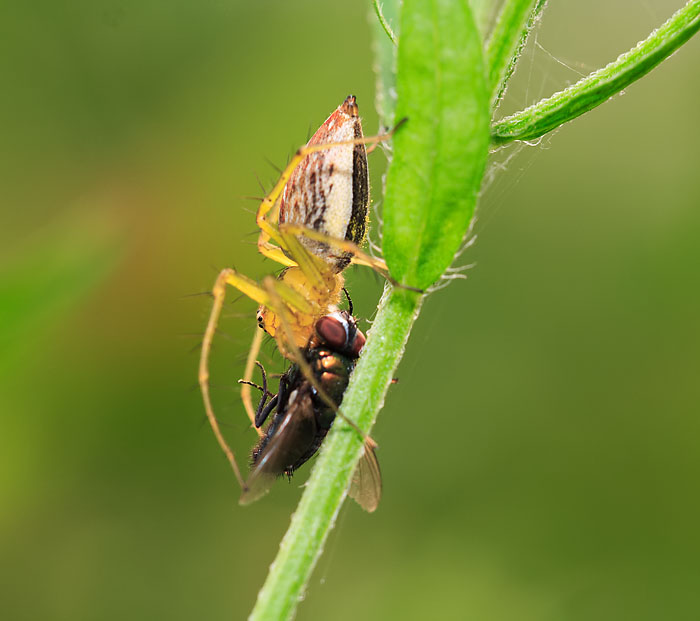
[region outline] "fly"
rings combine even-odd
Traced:
[[[252,453],[252,469],[240,500],[243,505],[253,502],[266,493],[281,474],[289,477],[318,451],[333,423],[365,339],[349,311],[336,311],[317,320],[313,337],[302,353],[314,381],[308,379],[299,364],[294,364],[280,379],[278,393],[273,396],[267,391],[267,381],[264,370],[261,390],[262,397],[256,412],[255,425],[259,429],[271,415],[270,422]],[[364,452],[354,474],[349,493],[365,510],[372,512],[377,508],[381,495],[381,475],[372,440],[368,438],[365,443]],[[319,393],[318,387],[325,393],[325,400]]]

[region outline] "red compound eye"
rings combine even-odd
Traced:
[[[318,335],[328,346],[335,350],[341,350],[346,346],[347,334],[345,327],[338,319],[330,316],[324,316],[318,320],[315,327]]]
[[[358,357],[366,341],[365,335],[358,329],[353,343],[351,353],[354,357]]]

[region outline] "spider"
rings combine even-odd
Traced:
[[[380,142],[390,138],[402,122],[387,134],[364,138],[355,96],[350,95],[325,121],[305,146],[297,150],[271,191],[262,201],[257,211],[256,222],[260,230],[257,245],[260,252],[285,267],[277,278],[267,275],[260,284],[229,267],[219,273],[212,289],[213,305],[203,339],[199,368],[199,380],[206,413],[219,444],[226,455],[242,488],[247,489],[233,454],[222,435],[210,400],[208,358],[228,285],[232,286],[260,304],[257,314],[257,321],[262,330],[257,331],[247,359],[244,380],[250,382],[262,341],[263,331],[274,337],[282,355],[305,368],[301,351],[312,338],[317,320],[337,310],[344,283],[343,270],[351,263],[369,266],[384,276],[390,283],[401,286],[389,276],[385,262],[365,253],[359,248],[365,239],[368,219],[369,191],[366,143],[373,143],[370,151]],[[251,423],[256,423],[250,388],[247,383],[242,390],[242,399]]]

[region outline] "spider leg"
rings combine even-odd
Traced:
[[[281,232],[285,237],[290,236],[303,236],[313,240],[322,242],[341,250],[353,254],[352,262],[358,264],[370,267],[380,274],[395,287],[401,288],[423,293],[421,289],[402,284],[393,279],[389,273],[385,262],[381,259],[375,258],[361,250],[356,244],[351,241],[332,237],[310,228],[294,224],[285,223],[279,227]]]
[[[258,355],[259,354],[263,338],[263,330],[256,328],[252,344],[247,357],[243,381],[241,388],[241,398],[248,416],[259,435],[262,437],[263,433],[259,428],[255,426],[256,411],[253,407],[250,382],[252,378]]]
[[[271,244],[268,240],[261,242],[259,238],[258,243],[258,249],[261,254],[270,259],[287,267],[293,267],[297,265],[297,263],[287,255],[281,247]]]
[[[322,291],[331,289],[335,275],[324,261],[306,249],[296,237],[297,233],[289,229],[286,224],[280,230],[280,234],[299,267],[306,277],[311,287],[317,290]]]
[[[209,359],[213,340],[224,302],[227,284],[232,286],[263,306],[272,304],[268,287],[262,287],[254,281],[230,268],[225,268],[219,274],[212,289],[212,295],[214,300],[202,343],[199,365],[198,379],[207,418],[219,445],[226,456],[242,489],[247,489],[233,452],[224,438],[212,406],[209,387]],[[279,309],[285,305],[303,313],[313,313],[314,308],[302,295],[284,283],[279,281],[274,291],[274,303]],[[250,379],[260,345],[257,340],[263,338],[260,330],[260,335],[255,337],[246,368],[246,381]],[[242,399],[253,425],[255,421],[255,414],[249,394]]]

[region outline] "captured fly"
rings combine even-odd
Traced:
[[[310,380],[298,364],[293,364],[280,380],[278,393],[268,402],[270,395],[266,386],[266,378],[263,369],[263,386],[259,387],[263,394],[255,416],[255,424],[258,428],[272,415],[271,420],[259,442],[252,451],[252,469],[240,500],[240,504],[249,504],[264,495],[280,475],[290,476],[317,452],[332,425],[365,339],[351,314],[346,311],[338,311],[317,319],[314,335],[302,353],[314,381]],[[368,512],[375,511],[381,496],[381,474],[371,440],[367,440],[362,457],[354,474],[349,493]]]

